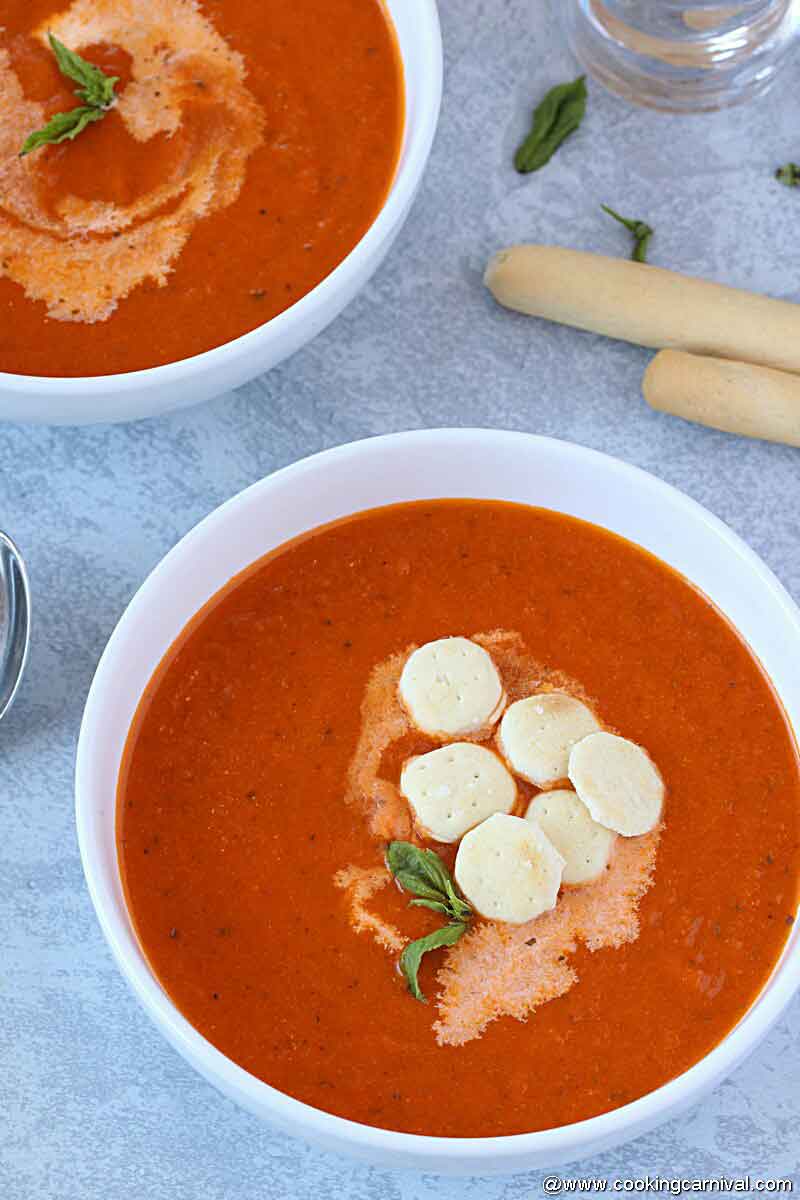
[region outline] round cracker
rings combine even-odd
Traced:
[[[464,895],[477,912],[489,919],[522,925],[556,906],[565,861],[538,825],[518,817],[496,813],[464,836],[457,853],[454,872],[456,880]]]
[[[663,807],[665,788],[661,775],[644,749],[627,739],[602,731],[588,735],[573,747],[569,760],[569,778],[594,820],[624,836],[637,836],[647,833],[658,825]]]
[[[464,637],[448,637],[424,644],[411,654],[405,664],[399,682],[400,698],[415,725],[430,736],[445,738],[479,733],[495,723],[506,704],[503,685],[491,655],[482,647]]]
[[[573,746],[584,737],[601,728],[592,711],[578,699],[561,692],[554,691],[535,694],[511,704],[503,715],[498,734],[499,748],[514,772],[523,778],[541,787],[561,781],[567,777],[569,755]]]
[[[447,843],[457,842],[466,832],[495,813],[507,813],[515,806],[517,791],[514,779],[496,753],[482,746],[471,743],[453,743],[409,760],[403,767],[400,784],[402,792],[412,809],[418,826],[433,839]]]
[[[526,819],[537,823],[561,855],[565,863],[562,879],[564,885],[579,885],[592,882],[602,875],[610,860],[616,834],[595,821],[576,793],[565,788],[540,793],[531,800],[525,815]]]

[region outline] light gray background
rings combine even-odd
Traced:
[[[800,451],[735,439],[649,412],[639,395],[647,352],[511,315],[494,307],[480,284],[488,252],[516,239],[559,242],[616,254],[627,253],[627,235],[598,210],[602,201],[656,226],[651,261],[800,300],[800,195],[773,182],[774,166],[800,154],[800,62],[795,62],[769,97],[753,106],[712,117],[671,118],[629,108],[592,85],[586,123],[542,173],[521,179],[509,165],[533,98],[576,71],[543,0],[444,0],[441,10],[447,61],[442,121],[424,186],[404,232],[375,280],[323,336],[279,370],[212,404],[163,420],[91,429],[0,428],[0,520],[27,555],[35,598],[35,628],[30,666],[18,703],[0,729],[0,1196],[7,1200],[239,1200],[333,1196],[395,1200],[510,1200],[540,1193],[540,1173],[511,1179],[452,1181],[369,1169],[272,1133],[215,1093],[161,1040],[123,983],[103,942],[84,885],[73,826],[72,768],[82,706],[97,659],[117,619],[144,576],[179,537],[214,506],[273,469],[327,446],[390,430],[439,425],[497,426],[555,435],[619,455],[682,488],[736,528],[800,598],[800,557],[797,552]],[[744,1174],[800,1178],[800,1000],[765,1043],[705,1104],[659,1131],[571,1171],[609,1176]]]

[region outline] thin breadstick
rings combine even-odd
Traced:
[[[485,283],[501,304],[525,313],[652,348],[670,348],[760,364],[800,373],[800,306],[636,262],[553,246],[519,245],[499,252],[488,262]]]
[[[655,409],[734,434],[800,446],[800,379],[784,372],[751,364],[694,355],[665,349],[655,356],[645,373],[643,384],[644,398]]]

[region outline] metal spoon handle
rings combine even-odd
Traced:
[[[24,670],[28,653],[30,637],[30,587],[24,562],[18,549],[10,537],[0,530],[0,720],[5,715],[15,698]]]

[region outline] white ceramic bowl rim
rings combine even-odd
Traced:
[[[0,372],[0,380],[13,384],[17,393],[52,394],[54,399],[72,396],[118,396],[140,389],[143,380],[157,378],[164,383],[187,382],[203,371],[237,358],[262,340],[275,339],[302,324],[313,325],[318,312],[325,309],[331,293],[346,290],[359,273],[359,264],[387,239],[411,203],[429,155],[437,125],[442,88],[443,61],[440,25],[435,0],[424,0],[418,5],[419,41],[421,68],[415,82],[415,107],[417,119],[409,121],[407,91],[404,137],[400,158],[383,206],[366,232],[342,261],[309,292],[285,310],[253,330],[211,349],[177,361],[129,372],[85,377],[49,377]]]
[[[744,564],[759,589],[781,610],[788,630],[800,647],[800,612],[783,587],[757,555],[727,526],[692,499],[639,468],[585,447],[535,435],[495,430],[439,429],[384,435],[324,451],[277,471],[221,505],[190,531],[156,566],[126,609],[103,654],[89,694],[79,740],[76,769],[76,815],[80,849],[90,894],[104,933],[122,971],[148,1013],[190,1062],[203,1061],[202,1073],[228,1095],[236,1094],[245,1105],[256,1098],[259,1110],[311,1140],[351,1149],[362,1157],[406,1159],[410,1165],[436,1161],[446,1171],[468,1158],[480,1173],[480,1160],[520,1162],[529,1151],[534,1161],[546,1150],[549,1157],[566,1161],[606,1138],[611,1145],[624,1139],[623,1128],[632,1136],[658,1123],[716,1084],[752,1051],[786,1007],[800,986],[800,945],[797,922],[771,978],[737,1026],[696,1065],[654,1091],[622,1107],[578,1123],[538,1132],[483,1138],[447,1138],[403,1133],[362,1125],[308,1106],[255,1078],[216,1049],[177,1011],[145,964],[132,958],[124,943],[131,936],[124,917],[115,910],[99,849],[92,830],[93,808],[88,784],[95,728],[101,718],[104,691],[113,686],[115,646],[123,630],[144,621],[161,576],[188,557],[196,539],[204,539],[254,492],[291,478],[296,485],[308,474],[343,459],[355,470],[358,459],[380,455],[383,446],[411,448],[423,443],[434,461],[446,449],[473,447],[478,439],[485,452],[500,455],[523,442],[532,450],[563,460],[562,469],[601,468],[644,498],[669,507],[679,507]],[[793,718],[797,728],[800,708]]]

